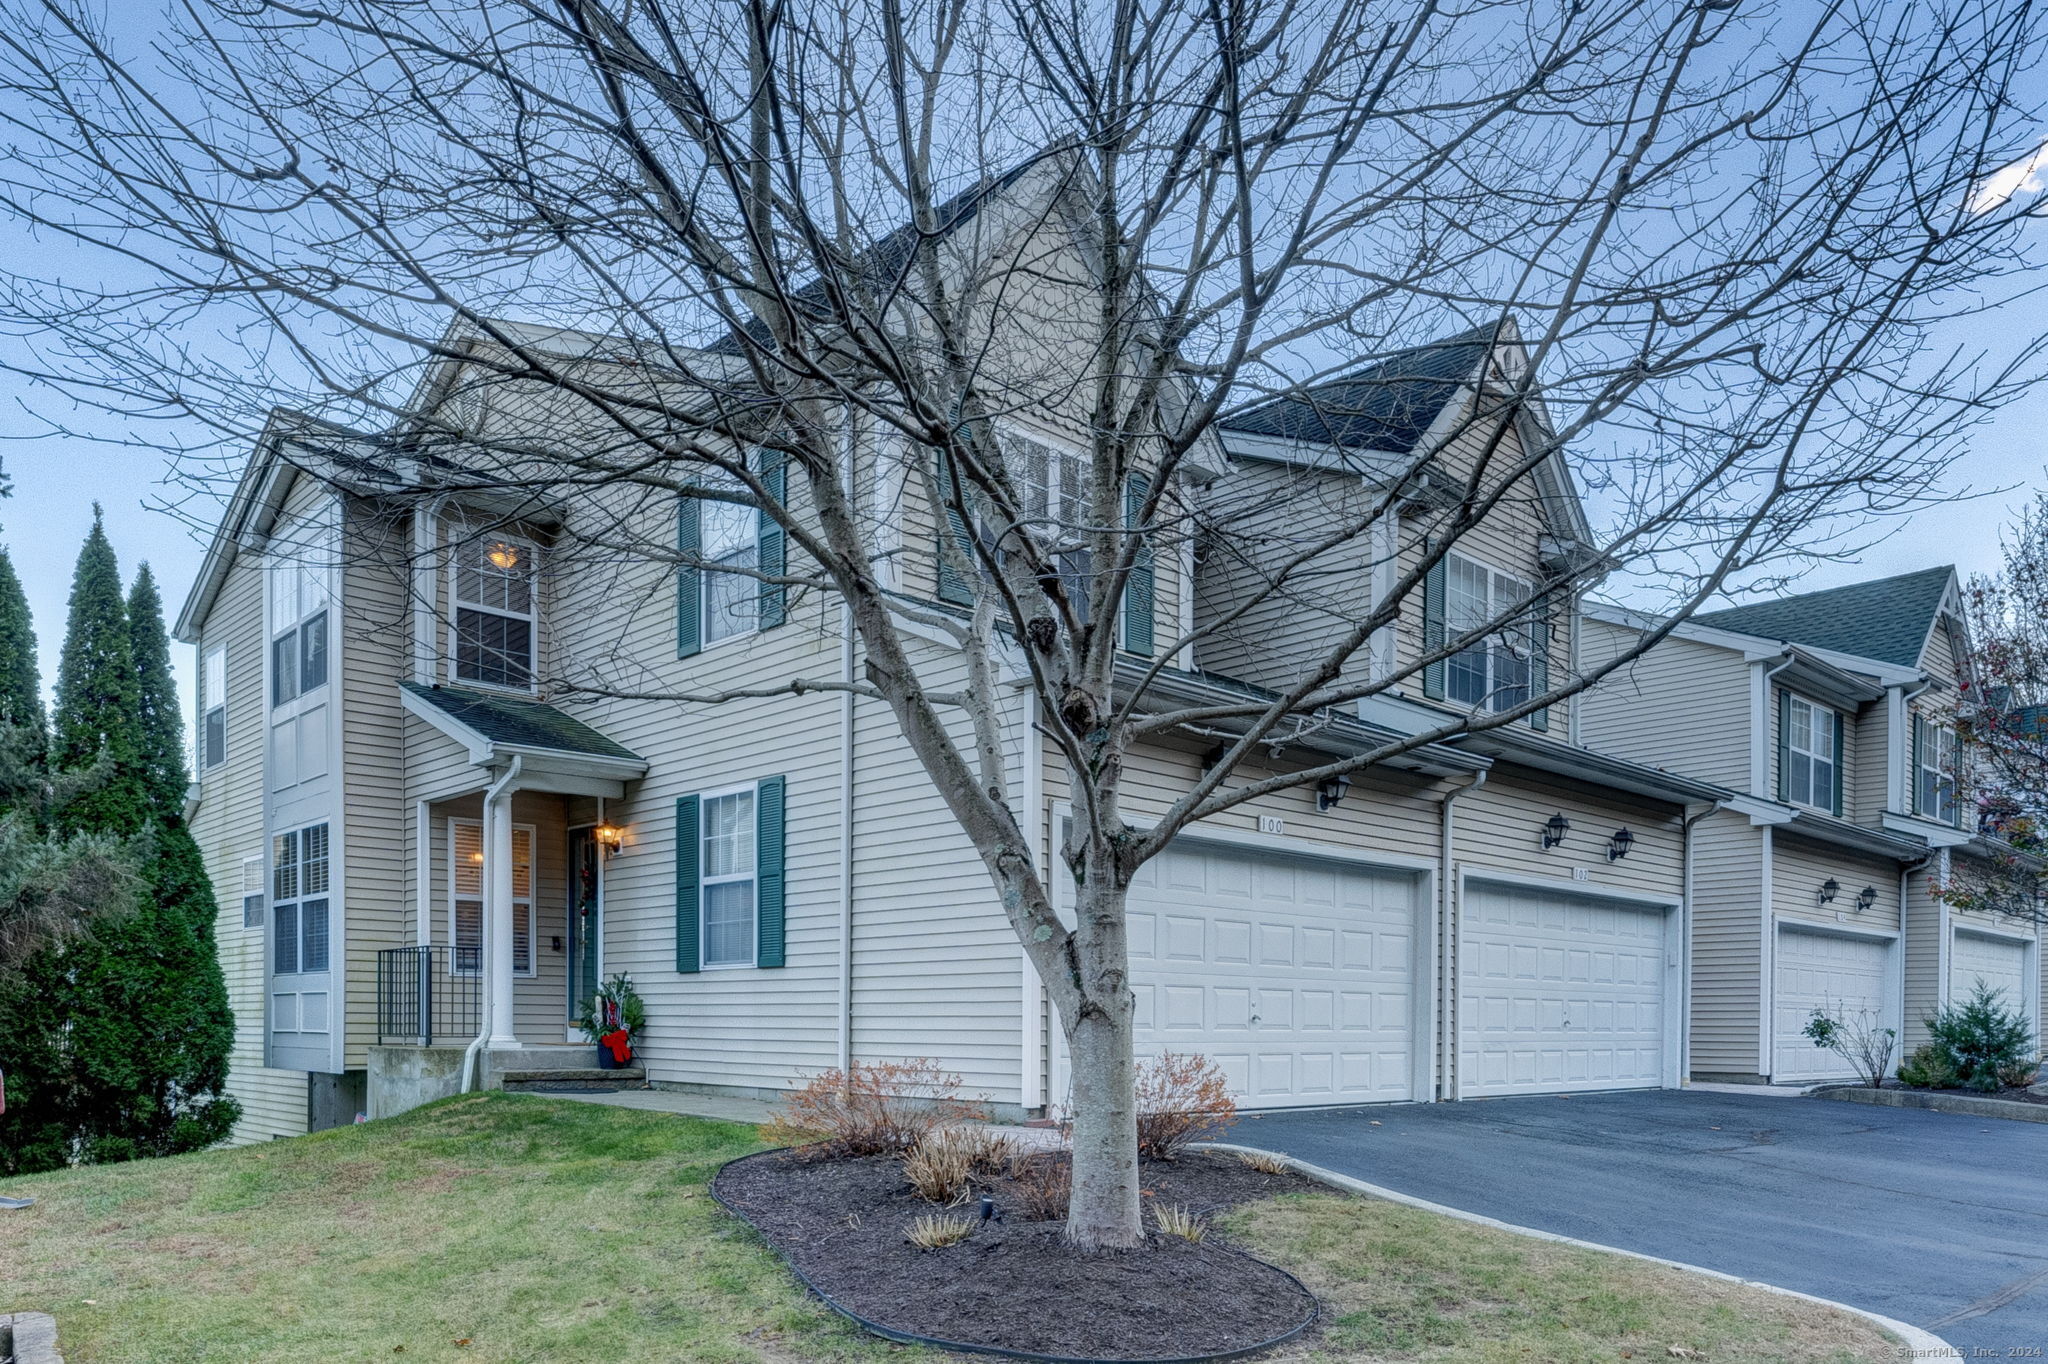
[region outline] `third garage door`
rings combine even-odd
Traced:
[[[1949,1000],[1953,1007],[1968,1002],[1979,981],[2000,994],[2000,1004],[2007,1009],[2031,1015],[2031,992],[2026,987],[2028,952],[2025,941],[1974,932],[1958,926],[1953,934],[1950,962]]]
[[[1817,1009],[1845,1020],[1894,1027],[1887,1004],[1890,947],[1883,941],[1784,926],[1779,929],[1774,970],[1774,1058],[1772,1079],[1780,1083],[1851,1077],[1854,1071],[1835,1054],[1814,1045],[1802,1032]]]
[[[1600,899],[1473,882],[1464,890],[1459,949],[1459,1089],[1465,1097],[1660,1086],[1665,1083],[1666,1029],[1666,912]]]

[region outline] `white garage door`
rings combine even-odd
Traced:
[[[1459,1072],[1461,1094],[1475,1096],[1659,1086],[1665,1082],[1666,1037],[1664,992],[1667,913],[1592,899],[1472,883],[1464,892],[1460,937]]]
[[[1959,928],[1954,931],[1950,959],[1950,1003],[1957,1006],[1969,999],[1979,979],[2001,993],[2004,1007],[2031,1013],[2031,993],[2026,987],[2027,944],[2020,941],[1980,934]]]
[[[1129,897],[1130,952],[1137,1005],[1137,1045],[1141,1057],[1164,1051],[1203,1053],[1222,1065],[1242,1103],[1253,1108],[1400,1100],[1413,1098],[1415,878],[1322,860],[1272,857],[1188,842],[1174,847],[1142,868]]]
[[[1853,1073],[1837,1055],[1814,1045],[1802,1032],[1817,1008],[1851,1020],[1860,1016],[1876,1026],[1897,1026],[1889,1008],[1890,945],[1882,941],[1781,927],[1776,948],[1774,996],[1774,1080],[1780,1082],[1851,1078]]]

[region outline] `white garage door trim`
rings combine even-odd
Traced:
[[[1365,1101],[1330,1095],[1308,1095],[1293,1103],[1269,1103],[1248,1095],[1241,1099],[1242,1109],[1351,1106],[1361,1102],[1399,1102],[1426,1098],[1431,1084],[1430,1059],[1433,1007],[1430,974],[1435,901],[1433,863],[1280,835],[1248,835],[1232,830],[1196,829],[1174,840],[1177,848],[1293,863],[1329,864],[1354,873],[1376,874],[1405,883],[1412,902],[1408,926],[1407,1087],[1400,1095]],[[1048,1097],[1056,1104],[1065,1102],[1071,1088],[1067,1052],[1056,1010],[1049,1010],[1051,1087]],[[1070,877],[1053,877],[1053,908],[1070,928],[1074,921],[1074,897]],[[1051,826],[1057,838],[1070,817],[1070,806],[1056,802]]]
[[[1623,1088],[1677,1087],[1680,1074],[1684,991],[1682,946],[1675,939],[1679,929],[1678,900],[1665,896],[1597,887],[1581,882],[1480,869],[1459,869],[1456,924],[1458,1022],[1453,1097],[1459,1099],[1519,1093],[1587,1092]],[[1493,891],[1562,898],[1612,910],[1657,917],[1661,931],[1657,973],[1660,1062],[1655,1080],[1641,1083],[1616,1083],[1603,1078],[1520,1084],[1480,1083],[1468,1061],[1467,1034],[1474,1024],[1468,994],[1478,962],[1470,910],[1474,891]]]
[[[1820,939],[1877,948],[1879,952],[1875,997],[1882,1024],[1903,1032],[1896,957],[1897,933],[1874,930],[1862,931],[1793,919],[1777,918],[1772,957],[1771,1005],[1771,1078],[1774,1083],[1808,1083],[1853,1077],[1853,1070],[1832,1053],[1815,1046],[1800,1032],[1819,998],[1811,989],[1789,988],[1800,983],[1787,981],[1784,974],[1788,964],[1787,938]],[[1824,964],[1794,956],[1789,961],[1794,968],[1811,972],[1825,969]],[[1798,996],[1799,1016],[1778,1017],[1787,996]]]
[[[1980,925],[1951,921],[1947,968],[1946,997],[1950,1005],[1959,1005],[1967,999],[1975,978],[1958,981],[1960,939],[1974,939],[1980,943],[2020,949],[2018,1005],[2034,1024],[2037,1038],[2039,1034],[2039,972],[2037,943],[2033,937]],[[2008,990],[2007,1006],[2014,1003]],[[1993,981],[1995,987],[2003,982]]]

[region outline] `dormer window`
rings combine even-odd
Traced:
[[[1534,623],[1525,619],[1512,622],[1447,659],[1444,675],[1445,698],[1460,704],[1498,712],[1513,709],[1529,700],[1535,654]],[[1532,593],[1532,584],[1455,553],[1445,556],[1445,631],[1452,640],[1479,628],[1527,603]]]
[[[1840,713],[1789,693],[1781,693],[1781,799],[1836,814],[1840,814],[1841,772],[1840,768],[1841,722]]]
[[[535,547],[525,541],[501,537],[482,537],[464,544],[458,552],[454,580],[454,668],[457,681],[528,691],[534,685],[536,628],[534,580]]]
[[[1914,814],[1953,826],[1959,823],[1960,811],[1957,796],[1958,740],[1955,728],[1926,721],[1916,715],[1913,719]]]

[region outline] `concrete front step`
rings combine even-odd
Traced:
[[[499,1072],[500,1083],[505,1090],[515,1092],[536,1087],[556,1088],[571,1087],[577,1088],[638,1089],[645,1087],[645,1070],[637,1065],[605,1070],[595,1067],[572,1067],[507,1070]]]

